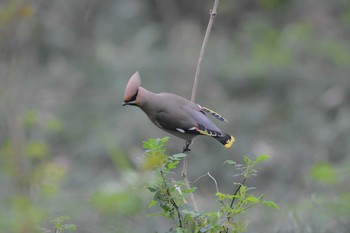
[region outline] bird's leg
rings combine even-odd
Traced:
[[[186,141],[186,144],[183,148],[182,154],[183,153],[190,152],[191,150],[190,151],[189,147],[191,143],[190,143]]]

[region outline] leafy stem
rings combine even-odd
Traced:
[[[166,192],[169,198],[169,200],[171,204],[175,209],[177,213],[179,225],[179,227],[183,228],[181,227],[183,226],[182,223],[181,216],[179,208],[171,194],[168,186],[166,182],[166,177],[165,179],[164,174],[162,170],[160,170],[160,172],[164,185],[166,188]]]
[[[218,183],[214,177],[207,171],[207,176],[213,180],[215,184],[217,201],[220,203],[216,209],[218,210],[198,212],[192,206],[187,204],[186,198],[195,192],[197,188],[188,188],[183,181],[177,181],[172,178],[179,164],[187,155],[183,153],[176,154],[170,156],[166,155],[166,150],[165,146],[168,138],[162,139],[151,139],[147,142],[144,142],[145,152],[145,159],[144,164],[147,164],[146,168],[151,168],[155,173],[154,181],[149,185],[148,189],[154,193],[154,197],[149,207],[159,206],[162,210],[161,216],[172,218],[176,227],[176,232],[233,232],[237,233],[246,231],[247,222],[243,221],[239,221],[237,217],[240,216],[253,207],[262,204],[270,207],[279,208],[274,202],[263,200],[264,195],[256,196],[250,193],[252,188],[246,186],[246,180],[250,177],[257,175],[257,171],[255,170],[255,166],[270,157],[264,155],[260,156],[256,159],[252,160],[247,157],[244,157],[245,165],[239,164],[231,160],[225,162],[233,167],[243,178],[242,182],[238,184],[233,194],[220,193]]]
[[[233,208],[234,202],[235,202],[237,193],[238,193],[242,186],[244,186],[245,182],[247,178],[248,177],[244,177],[242,183],[238,184],[238,186],[233,195],[232,200],[230,204],[230,208]]]

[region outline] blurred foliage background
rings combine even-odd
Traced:
[[[212,1],[160,0],[79,0],[2,0],[0,5],[0,232],[28,233],[37,232],[54,232],[55,224],[63,218],[77,226],[76,232],[165,232],[171,224],[162,218],[146,217],[157,210],[147,208],[152,197],[145,187],[150,174],[138,168],[143,151],[142,141],[167,135],[154,126],[138,108],[121,107],[125,85],[132,74],[139,69],[144,87],[155,92],[171,92],[190,98],[196,62],[208,20]],[[229,124],[219,126],[235,136],[237,140],[232,149],[227,150],[214,140],[203,137],[197,139],[192,147],[189,164],[189,176],[192,181],[209,171],[217,180],[221,190],[229,193],[237,179],[222,168],[222,163],[229,158],[241,162],[244,156],[254,157],[260,154],[269,154],[273,158],[260,167],[260,174],[247,185],[254,186],[269,199],[277,202],[282,209],[277,211],[259,207],[247,217],[250,222],[248,232],[347,232],[350,227],[350,18],[350,2],[346,0],[254,0],[234,1],[222,0],[208,46],[198,87],[197,102],[219,112],[229,120]],[[206,210],[216,205],[214,200],[215,186],[210,178],[202,178],[193,185],[199,188],[196,197],[200,209]],[[178,153],[184,142],[172,137],[168,145],[168,153]]]

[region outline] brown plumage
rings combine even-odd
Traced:
[[[216,139],[227,148],[231,147],[235,140],[234,137],[221,131],[208,117],[205,113],[208,113],[221,121],[227,122],[224,118],[215,112],[192,102],[180,96],[169,93],[154,93],[147,90],[141,86],[141,81],[139,73],[137,71],[130,79],[126,87],[124,97],[124,105],[130,105],[137,106],[142,109],[152,122],[157,126],[167,132],[183,139],[186,141],[186,146],[183,150],[189,150],[188,147],[195,136],[202,135],[210,136]]]

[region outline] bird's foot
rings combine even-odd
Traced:
[[[191,151],[191,149],[187,148],[184,147],[182,153],[186,153]]]
[[[182,154],[183,153],[190,152],[191,150],[189,147],[190,144],[186,144],[183,148]]]

